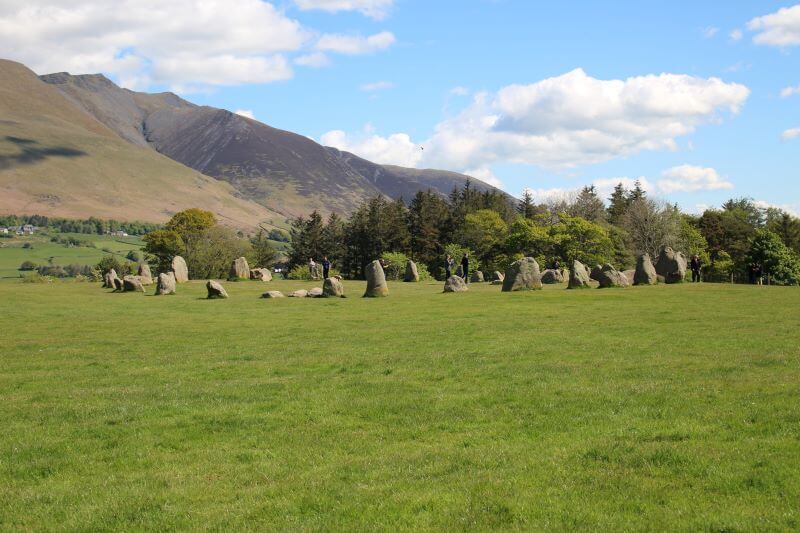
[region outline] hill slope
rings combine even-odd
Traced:
[[[135,134],[127,142],[113,129],[101,123],[73,98],[68,98],[53,86],[42,81],[31,71],[19,63],[0,60],[0,192],[0,212],[72,217],[94,216],[127,220],[165,221],[175,212],[188,207],[202,207],[216,213],[222,221],[234,227],[251,228],[263,221],[281,221],[283,217],[255,203],[239,197],[233,187],[184,166],[135,141]]]
[[[139,93],[120,88],[101,75],[72,75],[61,73],[42,76],[43,80],[52,85],[122,137],[139,146],[150,146],[159,152],[200,172],[231,183],[243,195],[273,209],[294,215],[307,213],[311,210],[349,212],[365,199],[381,194],[392,198],[403,197],[408,200],[419,190],[430,189],[446,194],[470,178],[478,190],[493,189],[489,185],[461,174],[440,171],[409,169],[375,164],[349,153],[322,146],[306,137],[219,109],[194,105],[170,93],[153,94]]]

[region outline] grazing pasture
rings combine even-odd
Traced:
[[[312,288],[309,282],[223,282],[230,299],[207,300],[203,281],[180,285],[175,296],[117,294],[88,283],[24,284],[10,281],[0,284],[0,428],[0,529],[69,530],[260,529],[403,529],[778,530],[800,528],[800,289],[711,284],[576,290],[551,285],[538,292],[500,293],[500,286],[472,285],[467,293],[443,294],[440,283],[390,284],[389,298],[363,299],[364,282],[344,282],[348,299],[258,299],[262,291]]]

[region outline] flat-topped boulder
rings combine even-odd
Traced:
[[[470,277],[470,281],[474,283],[483,283],[485,280],[483,272],[479,270],[476,270],[471,273]]]
[[[324,296],[324,293],[322,288],[318,287],[311,288],[308,292],[307,296],[311,298],[320,298]]]
[[[587,267],[578,260],[574,260],[569,274],[568,287],[569,289],[590,288],[590,273]]]
[[[250,270],[246,257],[240,257],[232,261],[229,273],[229,280],[233,281],[246,280],[250,279]]]
[[[468,286],[463,278],[459,276],[450,276],[445,282],[443,292],[447,293],[464,292],[468,290]]]
[[[228,295],[222,284],[214,280],[209,280],[206,285],[207,291],[207,299],[223,299],[228,298]]]
[[[656,274],[664,277],[665,283],[669,284],[680,283],[684,281],[686,275],[687,265],[687,260],[683,253],[674,251],[671,247],[666,247],[661,250],[658,260],[655,265]]]
[[[138,267],[137,274],[141,281],[142,285],[149,285],[153,284],[153,279],[151,269],[147,263],[141,263]]]
[[[617,271],[611,264],[605,264],[602,268],[599,277],[600,288],[623,287],[627,287],[629,284],[628,280],[624,273]]]
[[[533,258],[529,257],[525,257],[511,264],[506,271],[502,287],[502,292],[506,292],[542,289],[542,284],[540,270],[537,261]]]
[[[250,279],[260,281],[267,282],[272,281],[273,278],[271,270],[267,268],[255,268],[250,270]]]
[[[168,295],[176,293],[176,281],[174,275],[171,271],[167,273],[160,273],[157,278],[156,295]]]
[[[341,281],[338,277],[330,277],[326,278],[323,284],[323,293],[325,297],[344,298],[344,287]]]
[[[403,281],[406,282],[419,282],[420,279],[419,276],[418,268],[415,262],[409,259],[406,264]]]
[[[288,294],[289,297],[294,298],[304,298],[308,297],[308,290],[302,289],[298,290],[296,290]]]
[[[145,291],[144,287],[139,277],[131,275],[128,275],[123,277],[123,292],[139,292],[144,293]]]
[[[173,273],[177,283],[184,283],[189,281],[188,267],[185,260],[180,256],[175,256],[172,260],[171,265],[171,269]]]
[[[633,285],[653,285],[658,282],[657,273],[651,259],[649,254],[645,253],[638,256],[633,281]]]
[[[264,293],[263,293],[261,297],[262,298],[266,299],[277,298],[285,298],[285,296],[282,292],[278,291],[268,291]]]
[[[367,286],[364,297],[383,297],[388,296],[389,293],[384,271],[379,260],[375,260],[367,265],[365,269],[365,277],[367,282]]]
[[[543,272],[541,276],[541,280],[543,284],[559,284],[564,282],[564,277],[563,273],[559,270],[553,269],[548,269]]]

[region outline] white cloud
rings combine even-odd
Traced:
[[[450,91],[450,94],[457,96],[466,96],[468,95],[470,91],[466,87],[460,86],[455,86],[457,87],[453,87]]]
[[[616,186],[621,183],[626,189],[630,190],[634,188],[638,182],[642,189],[648,192],[654,192],[654,187],[646,177],[642,176],[637,178],[622,177],[597,179],[592,182],[601,198],[606,198],[610,196]]]
[[[504,183],[496,176],[494,174],[489,167],[482,167],[478,168],[465,170],[464,174],[473,177],[497,188],[502,188]]]
[[[741,40],[743,36],[743,34],[742,30],[737,28],[733,30],[729,33],[729,37],[732,42],[737,42]]]
[[[360,90],[366,92],[371,92],[385,90],[393,88],[395,86],[394,83],[387,81],[378,81],[376,82],[364,84],[360,86]]]
[[[757,44],[784,47],[796,45],[800,45],[800,3],[791,7],[780,8],[777,12],[755,18],[748,22],[747,28],[757,33],[752,40]]]
[[[239,109],[234,112],[237,116],[238,115],[251,119],[255,120],[255,118],[254,114],[252,110]]]
[[[662,174],[662,178],[657,183],[658,190],[664,193],[708,191],[728,189],[733,189],[733,184],[725,177],[721,176],[714,168],[689,165],[681,165],[665,170]]]
[[[788,141],[800,137],[800,127],[796,127],[798,128],[793,128],[787,129],[782,132],[781,139],[784,141]]]
[[[535,203],[545,203],[564,201],[570,201],[577,193],[578,189],[552,188],[525,188],[522,192],[523,194],[528,193],[531,195]]]
[[[702,30],[702,32],[704,37],[708,39],[710,39],[714,37],[719,32],[719,28],[715,27],[707,27]]]
[[[321,36],[317,42],[316,46],[318,50],[334,52],[349,55],[358,55],[371,53],[385,49],[395,43],[396,39],[392,32],[385,31],[367,37],[336,34],[326,34]]]
[[[294,3],[302,10],[321,10],[329,12],[348,11],[357,11],[369,17],[376,19],[381,19],[386,17],[390,8],[391,8],[395,0],[294,0]]]
[[[329,66],[331,64],[330,60],[326,54],[318,52],[302,55],[294,59],[294,63],[301,66],[313,68],[321,68]]]
[[[754,205],[759,208],[764,210],[772,208],[781,210],[791,215],[796,217],[800,216],[800,204],[776,204],[762,200],[754,200]]]
[[[800,85],[793,87],[787,87],[782,90],[780,94],[782,98],[787,98],[794,95],[800,94]]]
[[[320,140],[321,144],[350,152],[376,163],[398,165],[408,167],[417,167],[422,159],[422,151],[419,146],[413,142],[407,134],[399,133],[384,137],[371,133],[372,129],[367,127],[362,135],[351,136],[340,130],[335,130],[325,133]]]

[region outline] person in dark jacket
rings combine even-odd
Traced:
[[[469,281],[469,258],[468,253],[465,253],[462,258],[461,262],[463,278],[467,284]]]
[[[323,271],[323,279],[327,279],[328,278],[330,273],[331,263],[327,257],[328,256],[324,256],[323,259],[322,263]]]
[[[700,259],[698,255],[693,255],[691,259],[690,266],[692,273],[692,282],[700,282],[700,275],[702,264]]]

